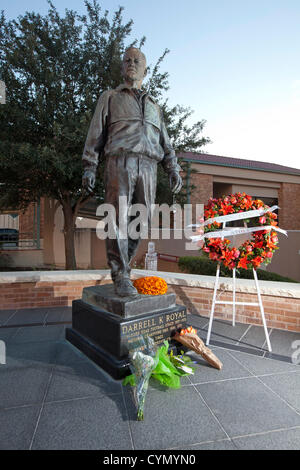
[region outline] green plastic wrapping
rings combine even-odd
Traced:
[[[181,385],[180,382],[180,378],[176,368],[172,363],[168,356],[168,343],[164,343],[164,345],[159,348],[157,352],[158,361],[157,365],[152,374],[152,377],[161,383],[161,384],[174,389],[179,389]]]
[[[193,369],[185,364],[192,361],[188,358],[183,356],[175,356],[168,354],[169,344],[166,340],[163,346],[160,347],[157,352],[158,360],[157,366],[152,373],[152,377],[161,383],[161,384],[174,389],[179,389],[181,386],[180,377],[189,375],[193,374]]]
[[[150,377],[152,377],[164,386],[174,389],[181,388],[180,377],[193,374],[194,371],[190,364],[192,362],[190,358],[184,355],[176,356],[172,354],[168,355],[169,344],[167,341],[155,352],[155,346],[153,340],[149,337],[142,337],[135,345],[135,351],[130,353],[132,374],[126,377],[123,381],[123,385],[130,385],[134,387],[134,395],[137,408],[137,420],[144,420],[144,411],[145,399],[148,387]]]

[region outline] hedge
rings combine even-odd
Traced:
[[[217,267],[217,262],[211,260],[203,256],[196,257],[194,256],[186,256],[179,259],[178,265],[181,271],[192,274],[202,275],[206,275],[215,276]],[[273,281],[288,282],[298,283],[298,281],[292,279],[287,277],[282,276],[276,273],[270,272],[260,269],[257,270],[258,279],[263,280]],[[236,271],[236,277],[239,278],[249,279],[253,279],[253,275],[252,270],[238,269]],[[220,275],[224,277],[232,277],[232,271],[222,265],[221,266]]]

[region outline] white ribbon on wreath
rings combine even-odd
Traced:
[[[259,231],[269,231],[274,230],[274,231],[282,233],[287,236],[287,231],[275,226],[270,225],[266,226],[262,225],[263,226],[249,227],[225,227],[221,230],[210,232],[200,235],[190,236],[192,242],[196,242],[205,238],[215,238],[232,236],[244,234]],[[202,227],[211,224],[215,222],[222,223],[229,222],[257,217],[259,217],[269,212],[273,212],[279,208],[276,204],[270,208],[253,210],[249,211],[236,213],[223,216],[214,217],[206,220],[203,224],[192,224],[187,227]]]

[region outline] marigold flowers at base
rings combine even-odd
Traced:
[[[147,295],[162,295],[166,293],[168,289],[168,288],[167,284],[165,280],[159,277],[153,276],[149,276],[141,278],[140,278],[134,281],[133,284],[140,294]]]

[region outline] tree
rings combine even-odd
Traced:
[[[211,142],[209,138],[202,135],[206,121],[202,120],[195,123],[191,126],[188,123],[190,117],[192,116],[193,112],[190,108],[178,105],[169,108],[168,99],[164,97],[169,88],[168,82],[169,72],[159,73],[160,66],[166,56],[171,50],[165,49],[164,53],[160,57],[154,67],[151,75],[144,87],[156,100],[162,109],[167,130],[174,149],[178,153],[196,151]],[[156,197],[157,203],[161,204],[166,201],[169,205],[173,203],[173,197],[168,182],[168,178],[159,164],[158,169],[157,193]],[[190,184],[186,175],[195,172],[190,167],[190,163],[178,160],[183,170],[183,186],[181,191],[176,197],[176,202],[182,205],[188,201],[188,194],[194,190],[195,186]]]
[[[48,14],[44,16],[28,11],[16,20],[6,21],[3,10],[0,19],[0,79],[6,83],[6,104],[0,106],[0,172],[1,176],[0,195],[0,207],[15,207],[26,208],[30,202],[36,201],[42,196],[54,198],[61,204],[64,216],[64,227],[66,262],[66,269],[76,269],[74,238],[76,218],[81,207],[91,196],[84,193],[81,186],[82,168],[81,156],[88,128],[97,99],[104,90],[118,86],[121,81],[121,61],[126,47],[133,45],[141,48],[145,41],[145,37],[125,45],[131,33],[132,20],[124,24],[122,16],[123,7],[118,8],[110,21],[108,11],[102,12],[97,0],[85,0],[86,16],[67,9],[64,17],[60,16],[50,0]],[[162,105],[169,131],[177,149],[198,148],[208,141],[198,136],[204,126],[200,122],[189,128],[186,123],[191,111],[180,107],[169,108],[167,102],[163,100],[163,94],[168,88],[168,74],[158,72],[161,62],[168,51],[166,50],[155,66],[148,81],[145,85],[151,93]],[[95,194],[99,202],[103,201],[103,180],[98,178]]]

